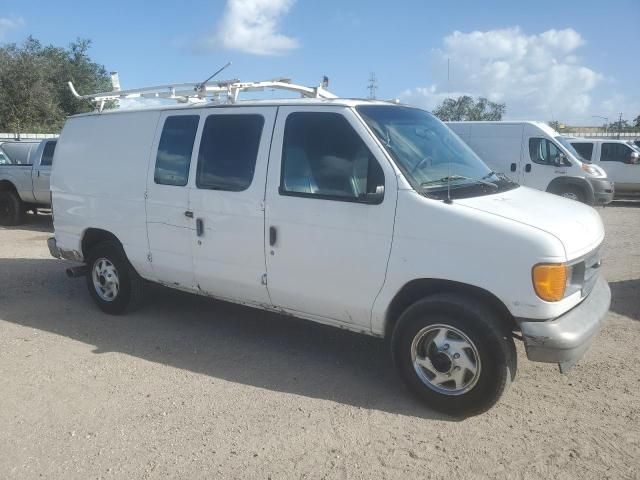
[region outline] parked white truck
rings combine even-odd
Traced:
[[[52,138],[38,142],[6,142],[0,143],[0,225],[17,225],[22,223],[26,211],[50,206],[50,179],[52,162],[57,140]]]
[[[640,195],[640,148],[623,140],[603,139],[570,138],[566,138],[576,150],[586,161],[599,166],[607,172],[608,177],[614,181],[615,185],[616,196]]]
[[[235,101],[239,92],[257,87],[251,83],[218,85],[228,95],[228,103],[212,102],[78,115],[67,119],[56,149],[52,181],[55,236],[48,240],[52,256],[84,263],[68,269],[69,276],[85,276],[89,294],[103,311],[117,315],[141,303],[146,281],[389,339],[394,360],[405,383],[432,408],[455,414],[481,413],[497,401],[516,374],[515,338],[523,339],[529,360],[558,363],[564,372],[585,354],[608,310],[611,292],[599,269],[604,230],[598,213],[589,206],[524,187],[492,172],[449,128],[424,110],[378,101],[338,99],[324,90],[265,81],[266,85],[298,91],[308,98],[264,101]],[[112,98],[105,94],[92,96],[97,101]]]
[[[448,122],[447,125],[461,137],[490,168],[525,186],[555,194],[591,205],[603,205],[611,202],[614,195],[614,184],[603,169],[582,160],[567,139],[542,122],[528,121],[470,121],[468,122]]]

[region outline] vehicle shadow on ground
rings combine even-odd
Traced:
[[[67,279],[64,273],[65,262],[49,259],[0,259],[0,319],[17,324],[53,333],[96,346],[94,353],[120,352],[154,362],[265,389],[324,399],[359,407],[424,418],[454,421],[460,420],[431,411],[412,396],[396,375],[386,343],[380,339],[352,333],[302,320],[184,293],[158,286],[152,286],[145,305],[140,311],[122,316],[111,316],[101,313],[90,299],[83,279]]]
[[[0,227],[0,230],[18,230],[38,232],[47,232],[54,233],[53,224],[51,215],[48,213],[39,213],[36,215],[29,213],[24,216],[24,220],[23,224],[14,226],[6,226]]]
[[[640,279],[633,279],[614,282],[608,282],[612,293],[612,297],[610,310],[621,315],[623,315],[634,320],[640,321]]]

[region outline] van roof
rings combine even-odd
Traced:
[[[84,117],[82,116],[121,114],[136,112],[163,111],[172,110],[191,110],[213,108],[232,108],[278,106],[337,106],[354,107],[360,105],[387,105],[410,106],[401,104],[395,101],[388,101],[367,99],[349,98],[293,98],[287,99],[280,98],[278,99],[271,99],[239,100],[234,103],[196,102],[191,103],[141,106],[140,108],[122,109],[107,109],[100,112],[96,111],[74,115],[69,118]]]

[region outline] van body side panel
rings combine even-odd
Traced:
[[[154,139],[159,112],[155,111],[89,115],[70,118],[66,123],[57,145],[52,176],[52,191],[54,206],[54,224],[59,248],[81,252],[81,242],[86,229],[95,228],[109,231],[119,239],[131,263],[142,276],[148,278],[152,276],[151,266],[147,259],[148,247],[146,227],[145,196],[146,178],[151,146]]]
[[[489,292],[498,298],[515,317],[549,319],[564,313],[577,299],[569,298],[554,304],[543,302],[536,296],[531,279],[532,267],[539,262],[566,262],[566,254],[561,241],[542,230],[470,207],[476,203],[476,199],[467,199],[447,204],[440,200],[428,199],[413,191],[406,190],[399,193],[393,244],[385,284],[375,303],[372,318],[372,333],[384,335],[387,309],[395,295],[410,281],[418,279],[440,279],[474,286]],[[511,191],[482,198],[506,205],[513,199],[534,193],[548,201],[547,196],[521,187]]]

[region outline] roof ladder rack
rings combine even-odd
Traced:
[[[237,79],[210,82],[205,84],[201,82],[169,84],[125,90],[115,89],[110,92],[105,92],[86,95],[80,95],[76,90],[72,82],[67,82],[73,95],[80,100],[87,100],[95,103],[99,111],[103,109],[106,101],[133,98],[158,98],[174,100],[180,103],[193,103],[210,101],[222,104],[227,103],[231,104],[236,103],[241,92],[262,91],[266,89],[284,90],[298,93],[304,98],[316,98],[329,99],[338,97],[326,89],[328,82],[325,76],[321,85],[314,87],[308,87],[291,83],[289,78],[278,78],[270,80],[253,82],[242,82]],[[117,78],[117,74],[112,73],[112,78]]]

